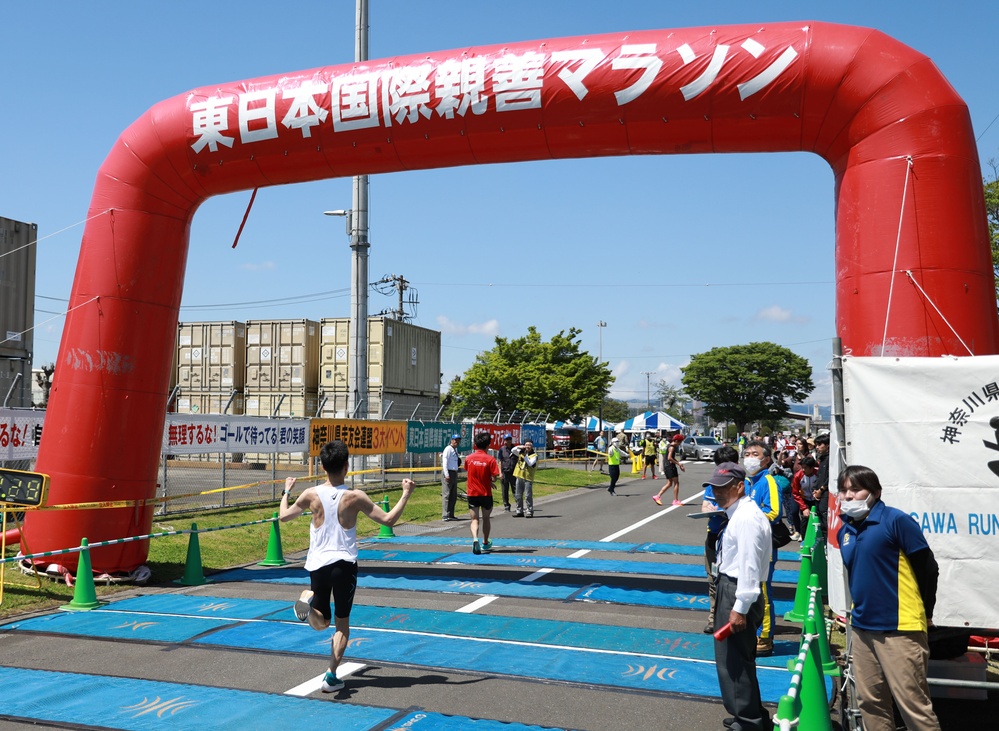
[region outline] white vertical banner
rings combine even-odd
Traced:
[[[843,358],[848,463],[867,465],[879,475],[885,502],[910,514],[921,528],[940,566],[940,580],[933,619],[936,625],[958,627],[999,627],[999,604],[993,587],[999,586],[999,356],[935,358]]]

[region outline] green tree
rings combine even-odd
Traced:
[[[655,394],[662,404],[662,410],[671,415],[678,416],[682,409],[683,403],[687,400],[687,396],[681,386],[676,386],[668,383],[664,380],[660,380],[655,389]]]
[[[802,402],[814,388],[809,362],[784,347],[768,342],[759,342],[746,345],[717,348],[692,356],[690,364],[682,369],[682,381],[688,395],[704,403],[706,413],[715,420],[734,422],[739,432],[745,431],[746,425],[752,422],[779,422],[787,411],[786,401]]]
[[[996,288],[996,296],[999,301],[999,161],[992,159],[987,162],[992,169],[992,180],[983,180],[988,227],[989,231],[994,273],[997,279]]]
[[[606,422],[615,423],[623,421],[627,419],[629,415],[629,409],[628,404],[624,401],[607,397],[603,401],[603,417]]]
[[[550,419],[577,419],[584,415],[595,414],[602,400],[606,397],[613,379],[609,368],[581,348],[578,336],[582,331],[575,328],[560,332],[546,342],[532,325],[526,335],[517,339],[495,338],[495,348],[477,355],[475,362],[460,379],[452,382],[449,395],[453,403],[466,411],[484,409],[510,412],[514,410],[547,413]]]

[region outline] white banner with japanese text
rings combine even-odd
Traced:
[[[162,455],[222,453],[287,453],[304,452],[308,450],[309,419],[269,418],[251,416],[203,415],[168,413],[164,429]]]
[[[45,411],[22,409],[0,408],[0,461],[29,460],[34,460],[37,456],[45,414]]]
[[[999,355],[956,358],[873,358],[845,357],[843,370],[848,463],[870,466],[880,477],[885,502],[910,514],[921,528],[940,566],[940,580],[933,620],[939,626],[999,628],[999,604],[985,587],[999,586]]]

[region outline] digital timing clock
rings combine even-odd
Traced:
[[[0,469],[0,503],[25,507],[37,507],[43,504],[49,484],[49,476],[45,474],[7,469]]]

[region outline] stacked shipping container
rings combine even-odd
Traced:
[[[318,322],[310,320],[266,320],[239,322],[181,323],[178,330],[176,411],[184,413],[222,413],[305,418],[318,415],[327,418],[351,418],[349,385],[350,323],[349,318],[328,318]],[[368,402],[356,413],[356,418],[408,419],[418,410],[417,418],[430,418],[435,414],[440,402],[440,332],[378,316],[368,321]]]
[[[318,405],[319,343],[319,322],[304,320],[270,320],[248,321],[246,325],[246,373],[245,390],[246,398],[245,413],[249,415],[309,418],[315,417]]]
[[[245,372],[246,340],[245,336],[246,326],[240,322],[239,321],[179,323],[176,359],[178,394],[175,402],[178,413],[218,414],[225,413],[244,414],[243,396]]]
[[[440,399],[440,332],[384,317],[373,317],[368,320],[368,401],[357,414],[359,418],[409,419],[418,410],[417,418],[431,418],[436,412]],[[350,322],[347,318],[322,319],[319,380],[323,401],[321,416],[328,418],[349,418]]]

